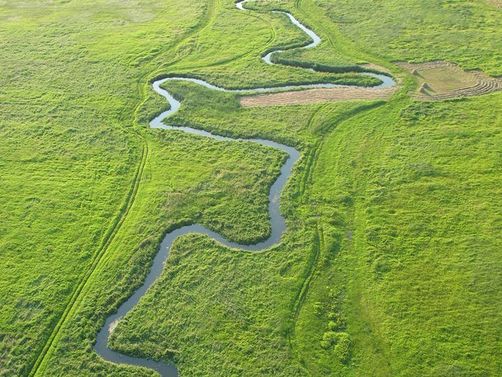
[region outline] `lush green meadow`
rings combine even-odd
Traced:
[[[104,319],[142,282],[163,235],[178,226],[198,222],[238,242],[253,242],[268,236],[267,193],[286,156],[272,149],[245,142],[220,142],[175,131],[149,130],[146,123],[167,106],[150,88],[149,80],[160,75],[190,74],[230,88],[326,81],[367,85],[375,83],[354,73],[314,73],[293,67],[264,65],[259,56],[271,48],[306,44],[305,36],[270,9],[289,10],[324,38],[318,49],[288,51],[282,58],[296,62],[314,62],[339,68],[369,62],[391,70],[404,86],[389,102],[347,102],[240,109],[238,95],[213,92],[187,82],[166,85],[184,103],[171,122],[233,136],[266,138],[297,147],[303,154],[281,199],[288,228],[281,245],[257,256],[226,249],[202,235],[184,236],[176,242],[161,278],[112,334],[111,347],[126,353],[176,362],[182,376],[502,376],[502,269],[501,265],[502,95],[498,93],[481,97],[437,103],[413,102],[406,93],[416,84],[391,62],[447,60],[497,76],[502,62],[498,47],[502,12],[485,1],[396,1],[336,0],[260,1],[248,4],[254,11],[236,11],[232,0],[104,1],[77,1],[0,2],[0,288],[0,375],[95,376],[150,376],[152,371],[103,362],[91,348]]]
[[[392,0],[376,2],[369,0],[354,1],[348,0],[309,0],[304,2],[307,8],[309,3],[315,3],[340,29],[350,40],[364,51],[376,54],[389,61],[412,61],[417,62],[443,60],[455,62],[466,69],[480,69],[491,75],[498,76],[502,75],[500,40],[501,11],[489,1],[478,1]]]
[[[429,104],[401,101],[398,106],[391,104],[352,119],[341,126],[326,141],[326,146],[320,154],[310,197],[319,211],[327,215],[323,224],[323,233],[327,240],[341,245],[333,259],[333,249],[324,251],[317,278],[297,324],[298,343],[304,361],[316,375],[441,376],[494,376],[500,374],[501,268],[498,262],[500,247],[500,186],[501,170],[500,149],[502,134],[499,128],[502,115],[499,110],[478,113],[477,108],[500,109],[502,96],[498,94],[482,98],[445,103]],[[352,340],[350,360],[338,360],[322,352],[325,345],[318,340],[330,336],[332,330],[349,334]]]

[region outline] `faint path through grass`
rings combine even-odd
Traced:
[[[118,216],[110,229],[103,239],[102,243],[98,251],[95,255],[90,266],[85,273],[82,279],[75,289],[67,303],[62,315],[53,329],[44,346],[38,356],[30,371],[29,376],[41,375],[44,371],[45,366],[54,346],[61,335],[61,330],[66,321],[75,310],[85,293],[85,288],[89,283],[94,272],[105,258],[104,258],[109,248],[120,228],[124,222],[135,200],[138,189],[149,153],[148,143],[144,137],[138,129],[133,129],[134,136],[141,139],[143,148],[140,161],[133,180],[131,188],[121,209]],[[222,2],[220,0],[212,0],[209,2],[207,15],[204,22],[178,43],[179,46],[194,34],[198,33],[213,22],[216,16],[215,7]],[[133,127],[138,127],[139,110],[143,104],[146,98],[146,87],[149,87],[148,83],[141,86],[140,90],[143,99],[137,106],[135,110],[135,117]]]

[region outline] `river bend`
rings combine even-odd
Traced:
[[[152,86],[154,91],[165,98],[169,105],[168,109],[153,119],[150,123],[150,127],[168,130],[177,130],[221,141],[234,142],[248,142],[263,145],[283,151],[289,156],[281,168],[280,174],[270,189],[268,210],[271,223],[271,234],[268,239],[252,245],[245,245],[228,240],[219,234],[199,224],[195,224],[181,227],[167,234],[163,240],[155,257],[151,268],[143,284],[120,306],[116,312],[108,317],[98,334],[94,349],[103,359],[119,364],[126,364],[144,367],[155,370],[163,377],[178,377],[178,371],[174,365],[147,359],[129,356],[113,350],[108,347],[108,338],[118,322],[122,318],[137,305],[140,300],[161,274],[173,243],[178,237],[192,233],[204,234],[220,243],[224,246],[246,252],[263,252],[278,244],[286,228],[285,220],[280,211],[280,199],[281,193],[292,173],[293,167],[301,155],[295,148],[272,141],[258,138],[246,139],[225,137],[202,130],[186,127],[168,125],[163,122],[179,110],[181,103],[173,97],[171,93],[161,86],[170,81],[180,81],[191,82],[205,87],[212,90],[225,92],[253,94],[302,89],[343,87],[344,85],[325,83],[298,85],[287,85],[276,87],[259,87],[252,89],[226,89],[199,79],[183,77],[169,77],[154,81]],[[287,12],[275,11],[273,13],[282,13],[288,17],[292,24],[299,28],[311,38],[312,42],[300,48],[304,49],[313,48],[321,42],[321,38],[313,31],[298,21],[294,16]],[[364,72],[359,74],[375,77],[382,83],[374,89],[391,87],[396,84],[390,76],[371,72]],[[274,54],[280,53],[285,50],[276,49],[261,57],[266,64],[274,64],[271,59]],[[236,2],[236,9],[248,12],[244,5],[247,0]]]

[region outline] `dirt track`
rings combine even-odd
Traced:
[[[397,88],[375,89],[371,88],[349,87],[339,87],[330,89],[313,89],[300,91],[284,92],[260,95],[246,96],[242,97],[240,101],[241,106],[246,107],[271,106],[284,105],[307,104],[335,101],[362,100],[383,99],[389,98]]]

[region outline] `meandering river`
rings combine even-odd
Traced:
[[[176,366],[152,360],[133,357],[114,351],[108,347],[108,338],[118,322],[122,318],[137,305],[140,300],[161,274],[173,243],[178,237],[191,233],[205,234],[225,246],[245,252],[262,252],[278,244],[286,228],[285,220],[280,211],[280,195],[291,174],[294,166],[301,155],[295,148],[272,141],[258,138],[250,139],[233,138],[217,135],[206,131],[185,127],[170,126],[164,122],[180,109],[181,103],[177,100],[162,86],[169,81],[182,81],[195,83],[212,90],[236,93],[245,93],[249,94],[266,93],[295,89],[326,88],[333,88],[343,86],[329,83],[300,85],[285,85],[281,87],[260,87],[252,89],[231,90],[220,87],[199,79],[180,77],[169,77],[153,82],[153,90],[166,99],[169,105],[169,109],[159,115],[150,122],[150,127],[171,130],[177,130],[222,141],[232,142],[241,141],[263,145],[283,151],[289,156],[283,165],[279,176],[270,188],[268,210],[271,223],[271,236],[267,239],[254,245],[243,245],[226,239],[219,234],[199,224],[195,224],[181,227],[167,234],[163,240],[155,257],[151,268],[143,284],[119,308],[117,312],[107,318],[105,323],[97,335],[97,339],[94,349],[104,359],[114,363],[140,366],[155,370],[163,377],[175,377],[179,375]],[[301,48],[306,49],[315,47],[321,42],[321,38],[314,32],[298,21],[294,16],[287,12],[274,11],[274,13],[281,13],[286,15],[292,23],[303,31],[312,39],[311,43]],[[365,72],[360,74],[376,77],[382,82],[375,89],[395,86],[394,80],[387,75]],[[279,48],[261,57],[266,64],[274,64],[271,59],[273,55],[283,52]],[[249,11],[243,6],[248,0],[236,2],[236,8],[242,11]]]

